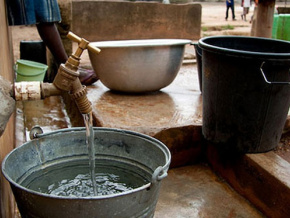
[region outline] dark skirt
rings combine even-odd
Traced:
[[[7,13],[9,25],[25,25],[36,24],[42,22],[59,22],[61,19],[59,7],[57,1],[58,0],[7,0],[6,3],[7,9]]]

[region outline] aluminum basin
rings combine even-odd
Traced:
[[[190,44],[191,40],[179,39],[145,39],[141,40],[128,40],[110,41],[94,42],[91,44],[101,49],[101,54],[96,54],[89,51],[89,56],[94,70],[103,84],[110,89],[116,91],[137,93],[155,91],[159,90],[169,85],[175,78],[179,70],[182,63],[186,44]]]

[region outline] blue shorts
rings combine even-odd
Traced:
[[[43,22],[57,22],[61,21],[60,11],[58,5],[57,0],[7,0],[6,3],[7,9],[7,13],[9,25],[26,25],[35,24]]]

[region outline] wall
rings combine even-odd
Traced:
[[[147,2],[122,2],[100,1],[72,0],[72,29],[74,33],[90,41],[111,40],[134,39],[167,38],[200,39],[201,23],[201,5],[193,3],[187,4],[166,4]]]
[[[1,59],[0,68],[0,75],[4,78],[10,81],[13,81],[13,73],[12,68],[13,60],[11,39],[7,23],[6,17],[5,4],[4,0],[0,0],[0,61]],[[3,176],[1,171],[0,176],[0,210],[1,212],[0,217],[7,218],[14,217],[14,203],[9,184],[7,182]],[[4,157],[14,148],[15,141],[14,137],[15,119],[12,115],[6,127],[4,134],[0,137],[0,167]]]

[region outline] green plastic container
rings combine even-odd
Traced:
[[[48,66],[44,64],[32,61],[20,59],[21,60],[17,60],[15,67],[15,70],[17,74],[16,81],[16,82],[25,81],[43,81]]]
[[[277,39],[277,31],[278,25],[279,15],[278,14],[274,14],[273,20],[272,33],[272,37],[273,39]]]
[[[278,24],[277,29],[276,38],[279,39],[283,40],[290,41],[290,14],[279,14]]]

